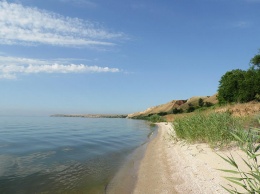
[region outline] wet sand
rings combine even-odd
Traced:
[[[137,179],[137,175],[139,170],[140,164],[146,152],[147,148],[147,146],[157,135],[158,130],[154,130],[150,135],[149,133],[149,141],[145,143],[139,147],[132,153],[126,158],[124,163],[116,174],[106,187],[105,193],[108,194],[128,194],[133,193]]]

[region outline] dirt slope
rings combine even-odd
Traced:
[[[173,100],[167,103],[149,108],[144,111],[131,114],[128,115],[128,119],[129,118],[140,116],[147,116],[151,114],[166,113],[172,113],[173,109],[183,109],[184,111],[188,109],[190,105],[194,106],[198,106],[198,102],[200,98],[203,99],[204,102],[209,102],[213,104],[216,104],[217,102],[216,94],[212,96],[198,96],[192,97],[188,99],[184,100]]]

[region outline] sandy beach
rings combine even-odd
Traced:
[[[158,135],[148,144],[145,154],[140,164],[134,189],[132,193],[137,194],[142,194],[146,193],[153,194],[173,194],[177,193],[182,194],[215,194],[228,193],[220,185],[227,186],[228,182],[222,177],[227,175],[216,169],[231,169],[230,165],[220,158],[216,153],[223,155],[227,155],[231,152],[235,159],[240,163],[241,163],[240,155],[244,155],[236,148],[234,148],[230,151],[224,151],[212,150],[207,144],[195,144],[189,145],[181,141],[178,142],[173,140],[171,136],[174,131],[172,125],[169,123],[159,123]]]

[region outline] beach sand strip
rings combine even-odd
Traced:
[[[224,156],[229,154],[231,152],[237,162],[242,164],[240,156],[244,156],[242,152],[237,148],[233,148],[232,150],[221,151],[212,149],[206,144],[188,144],[182,141],[177,141],[172,138],[174,131],[172,125],[169,123],[158,123],[158,134],[148,145],[144,156],[140,164],[137,174],[137,180],[134,189],[132,193],[137,194],[223,194],[228,193],[220,185],[227,186],[229,183],[222,177],[228,175],[216,169],[232,169],[229,164],[219,157],[216,153]]]

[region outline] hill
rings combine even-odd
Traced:
[[[148,116],[154,114],[158,114],[162,115],[171,114],[175,111],[180,111],[187,112],[190,107],[198,107],[199,105],[199,100],[202,99],[204,104],[213,105],[217,103],[218,103],[217,97],[217,94],[212,95],[214,96],[195,96],[185,100],[173,100],[167,103],[149,108],[144,111],[140,112],[133,113],[128,115],[128,118],[132,118],[144,116]]]

